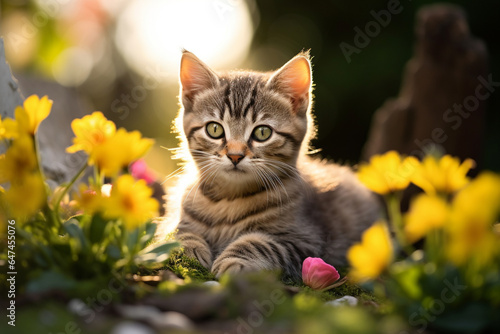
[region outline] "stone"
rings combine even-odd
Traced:
[[[203,283],[202,284],[202,285],[210,287],[219,287],[220,285],[221,284],[217,281],[207,281]]]
[[[21,105],[24,99],[19,89],[18,83],[14,77],[12,76],[10,66],[6,62],[5,55],[4,42],[2,38],[0,38],[0,115],[2,120],[7,117],[14,118],[14,111],[17,105]],[[4,145],[0,145],[0,154],[4,153],[5,149]]]
[[[165,328],[176,329],[182,329],[186,330],[193,329],[195,326],[193,322],[186,316],[178,312],[162,312],[156,307],[149,305],[117,305],[115,308],[120,315],[125,318],[130,320],[146,322],[156,328],[167,329]]]
[[[154,295],[146,297],[141,302],[148,305],[152,305],[165,312],[177,312],[185,315],[192,320],[197,321],[209,318],[214,315],[216,311],[224,308],[227,302],[227,296],[226,292],[222,291],[219,293],[212,293],[200,287],[199,289],[192,289],[178,292],[173,296],[154,296]]]
[[[156,315],[150,319],[150,323],[155,327],[161,329],[176,329],[189,330],[193,330],[195,327],[194,323],[186,316],[180,313],[176,312],[166,312]]]
[[[352,296],[347,295],[337,299],[330,301],[326,302],[325,305],[328,305],[336,307],[343,306],[356,306],[358,303],[358,299]]]
[[[157,315],[161,314],[159,309],[153,306],[147,305],[116,305],[116,309],[120,315],[127,319],[141,321],[147,321],[153,317]]]
[[[137,322],[127,321],[123,321],[118,324],[111,329],[111,334],[154,334],[155,332],[153,329],[143,324]]]
[[[16,106],[21,105],[24,99],[21,93],[16,79],[12,76],[10,67],[6,62],[5,55],[4,42],[2,38],[0,38],[0,115],[3,120],[6,117],[14,118],[14,111]]]
[[[48,182],[51,187],[67,182],[74,176],[83,165],[88,157],[82,152],[72,154],[66,153],[65,149],[72,144],[73,133],[71,129],[71,120],[87,115],[90,109],[85,105],[75,90],[60,85],[56,83],[29,76],[18,76],[17,80],[13,76],[5,58],[4,42],[0,37],[0,114],[2,119],[6,117],[14,118],[14,111],[17,106],[22,105],[25,97],[35,94],[41,97],[46,95],[54,102],[50,116],[42,122],[37,133],[43,169]],[[6,148],[0,147],[0,151]]]
[[[82,117],[90,113],[91,109],[85,105],[75,90],[65,87],[53,82],[29,76],[18,76],[19,85],[25,97],[35,94],[41,97],[47,95],[50,99],[54,101],[50,115],[41,123],[38,132],[38,138],[43,169],[48,180],[52,181],[52,186],[67,182],[79,171],[86,161],[87,155],[81,151],[73,154],[66,153],[66,148],[72,145],[72,140],[74,134],[71,128],[71,123],[73,119]]]

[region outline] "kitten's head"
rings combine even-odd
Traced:
[[[312,78],[308,53],[301,53],[292,59],[276,72],[262,73],[247,71],[234,71],[226,73],[216,73],[193,54],[186,51],[182,55],[180,74],[182,107],[177,126],[184,135],[185,143],[202,177],[228,181],[232,183],[273,182],[273,178],[292,174],[300,152],[307,149],[309,138],[313,128],[310,113]]]

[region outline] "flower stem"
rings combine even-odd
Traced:
[[[97,163],[94,167],[94,181],[97,189],[101,190],[104,183],[104,177],[103,173],[101,173],[97,165]]]
[[[35,156],[39,174],[43,182],[46,180],[43,168],[38,140],[38,136],[36,132],[33,135],[33,140]],[[47,199],[49,195],[49,191],[46,189],[45,194],[44,204],[42,208],[42,211],[45,217],[48,221],[50,225],[58,229],[60,225],[58,220],[54,219],[54,215],[52,211],[51,211],[47,202]],[[43,187],[47,189],[49,188]]]
[[[426,253],[429,254],[429,259],[434,262],[439,264],[440,260],[440,246],[442,243],[442,235],[440,230],[436,229],[434,229],[428,233],[427,237],[425,241],[425,245]]]
[[[403,218],[401,213],[400,204],[400,198],[399,194],[393,193],[385,197],[388,209],[389,219],[391,223],[393,228],[399,245],[408,255],[412,253],[412,248],[407,242],[406,238],[404,234]]]
[[[34,145],[34,149],[38,167],[39,172],[43,180],[45,181],[46,179],[44,174],[42,162],[41,158],[39,145],[38,140],[38,136],[36,132],[35,133],[33,136]]]
[[[72,178],[68,184],[61,193],[57,200],[55,204],[54,210],[56,217],[57,220],[61,223],[59,214],[60,204],[64,197],[68,192],[69,190],[73,185],[83,174],[88,166],[88,162],[86,162],[73,178]]]

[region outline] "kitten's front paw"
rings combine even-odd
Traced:
[[[187,257],[196,258],[200,263],[204,267],[210,270],[212,263],[212,253],[209,246],[205,240],[199,236],[194,234],[187,234],[180,236],[181,245],[182,245],[184,249],[184,253]]]
[[[225,273],[234,274],[238,274],[244,272],[258,271],[260,268],[252,264],[250,261],[235,257],[219,257],[214,261],[211,272],[218,278]]]
[[[212,256],[210,250],[203,248],[192,248],[184,247],[184,254],[188,257],[194,258],[198,260],[202,266],[210,270],[210,269],[212,265]]]

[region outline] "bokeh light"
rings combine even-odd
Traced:
[[[134,0],[129,3],[117,19],[116,44],[130,66],[140,74],[148,75],[148,68],[159,68],[173,74],[170,78],[177,81],[178,66],[182,48],[187,49],[215,67],[231,67],[239,65],[247,55],[252,39],[254,27],[248,6],[245,1],[235,1],[221,0],[217,1],[197,0]]]

